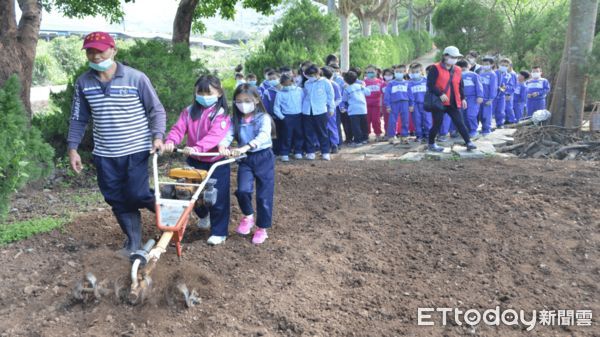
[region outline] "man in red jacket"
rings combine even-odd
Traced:
[[[431,66],[427,79],[427,90],[439,97],[444,106],[444,110],[440,112],[432,112],[433,124],[429,134],[429,142],[428,150],[436,152],[442,152],[444,148],[437,145],[435,141],[441,127],[445,112],[449,115],[464,140],[468,151],[476,149],[475,144],[471,141],[460,110],[467,107],[467,103],[464,94],[461,68],[454,66],[460,57],[462,57],[457,47],[449,46],[443,51],[443,60]]]

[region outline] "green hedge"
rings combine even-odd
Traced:
[[[350,62],[351,66],[357,66],[363,68],[370,64],[373,64],[382,67],[388,67],[394,64],[407,63],[432,49],[432,42],[427,32],[421,31],[412,31],[410,32],[401,32],[398,36],[386,35],[375,35],[368,37],[362,37],[355,40],[350,44]]]
[[[35,127],[30,127],[25,109],[20,98],[20,85],[17,76],[12,76],[5,83],[4,87],[0,89],[0,110],[2,114],[0,121],[0,220],[4,219],[8,211],[11,194],[28,182],[39,179],[49,174],[52,168],[53,149],[43,140],[39,130]]]

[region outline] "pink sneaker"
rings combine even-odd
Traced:
[[[236,232],[242,235],[248,235],[254,225],[254,217],[252,216],[243,216],[238,227],[237,226]]]
[[[255,232],[252,239],[252,243],[256,245],[262,244],[268,237],[267,232],[267,230],[263,228],[260,228],[255,231]]]

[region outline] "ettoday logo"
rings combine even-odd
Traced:
[[[571,325],[586,326],[591,326],[592,322],[592,310],[542,310],[538,311],[534,310],[527,312],[523,310],[516,310],[512,309],[500,310],[499,305],[494,308],[486,310],[482,312],[477,309],[462,310],[458,308],[418,308],[418,325],[423,326],[433,326],[441,320],[441,326],[447,325],[449,315],[453,320],[458,326],[464,325],[475,326],[481,324],[492,326],[507,325],[505,326],[517,325],[521,325],[525,326],[527,331],[533,330],[538,323],[542,325],[556,325],[567,326]],[[436,320],[439,315],[440,320]]]

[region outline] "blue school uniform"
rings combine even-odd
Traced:
[[[499,127],[504,125],[506,117],[506,96],[511,96],[514,90],[515,82],[513,76],[508,72],[503,72],[497,69],[496,74],[498,82],[498,93],[494,102],[494,117],[496,122],[496,126]],[[503,86],[505,87],[505,91],[503,92],[499,89]]]
[[[427,78],[421,78],[417,80],[411,80],[408,87],[409,97],[409,107],[413,107],[412,117],[415,128],[415,133],[417,138],[428,138],[430,130],[432,126],[432,116],[430,112],[425,111],[423,106],[427,83]]]
[[[275,165],[275,156],[272,150],[271,131],[271,117],[265,112],[257,112],[249,120],[241,119],[238,131],[233,124],[228,134],[220,145],[229,146],[235,137],[240,147],[248,144],[253,148],[246,153],[247,157],[239,161],[237,178],[238,186],[235,194],[242,212],[245,216],[253,215],[254,211],[252,203],[253,185],[256,180],[256,225],[260,228],[270,228],[272,224]],[[223,192],[227,194],[228,190]]]
[[[335,109],[335,101],[333,87],[330,81],[325,78],[318,78],[320,79],[309,80],[304,83],[304,92],[302,108],[302,117],[305,134],[305,146],[307,154],[314,154],[316,149],[315,144],[319,144],[320,148],[322,154],[330,154],[330,143],[327,132],[327,125],[329,118],[328,113],[334,113]]]
[[[531,116],[535,111],[540,110],[546,110],[546,97],[550,90],[550,84],[544,77],[539,79],[531,79],[526,82],[527,90],[527,116]],[[534,93],[538,93],[535,98],[530,95]]]
[[[388,121],[388,130],[386,130],[386,134],[389,138],[395,136],[398,117],[401,119],[401,136],[404,137],[408,136],[409,120],[408,113],[409,115],[409,96],[408,89],[409,81],[402,79],[403,80],[393,79],[386,87],[384,97],[384,104],[386,108],[391,108],[390,115]]]
[[[479,74],[483,89],[483,102],[480,107],[480,118],[482,126],[482,135],[488,135],[491,131],[491,127],[492,113],[494,109],[494,101],[498,93],[498,89],[497,78],[495,72],[491,71],[483,71]]]
[[[302,149],[304,141],[304,135],[302,125],[302,109],[303,89],[294,85],[283,87],[278,93],[275,98],[274,107],[273,111],[275,116],[282,121],[282,126],[279,155],[289,155],[293,143],[294,149],[296,154],[302,154]]]
[[[527,87],[525,82],[516,84],[518,85],[515,87],[514,98],[514,112],[515,118],[518,122],[523,116],[523,112],[525,107],[527,103]]]
[[[342,105],[350,119],[350,124],[352,131],[353,143],[359,143],[368,140],[368,135],[364,133],[363,126],[364,122],[366,122],[367,109],[366,96],[371,93],[369,89],[357,83],[355,83],[344,88],[342,96]]]
[[[510,72],[511,78],[510,83],[510,87],[507,87],[507,91],[505,93],[506,98],[505,103],[505,123],[515,123],[519,120],[515,117],[514,110],[514,101],[515,91],[518,86],[518,81],[517,74],[513,71]]]
[[[476,136],[478,127],[478,118],[480,107],[476,99],[484,97],[483,89],[483,85],[480,77],[476,72],[467,71],[462,73],[465,98],[467,102],[467,109],[463,109],[463,117],[466,123],[467,128],[471,137]]]
[[[338,118],[337,111],[338,111],[337,107],[341,104],[342,99],[342,95],[341,88],[335,81],[330,81],[333,87],[334,95],[334,103],[336,108],[336,112],[333,116],[329,116],[327,127],[328,135],[332,148],[337,148],[339,141],[338,122],[337,124]]]

